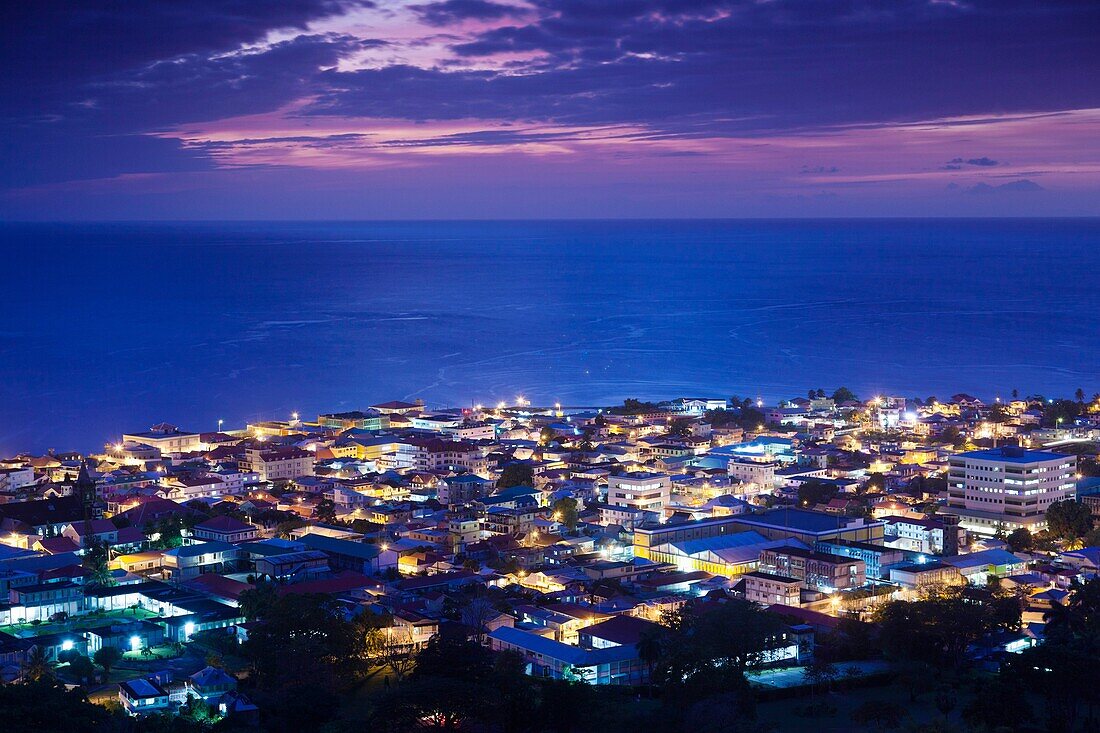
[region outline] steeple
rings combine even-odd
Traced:
[[[97,497],[95,480],[91,478],[87,464],[87,461],[82,459],[77,479],[73,486],[73,494],[80,497],[86,511],[90,511],[91,507],[95,504]]]

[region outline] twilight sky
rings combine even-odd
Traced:
[[[270,0],[204,0],[149,2],[40,0],[3,5],[0,50],[0,219],[449,218],[752,216],[1100,215],[1100,3],[1093,0]]]

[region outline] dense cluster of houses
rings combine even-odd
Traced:
[[[886,597],[914,597],[933,584],[986,584],[992,576],[1027,589],[1033,602],[1026,629],[1005,648],[1041,639],[1042,610],[1065,595],[1071,579],[1096,572],[1100,549],[1072,550],[1042,561],[1010,550],[1002,538],[1013,529],[1042,530],[1049,504],[1090,494],[1073,455],[1044,447],[1100,437],[1100,405],[1071,424],[1041,427],[1043,405],[1027,400],[983,402],[967,395],[920,402],[893,397],[839,403],[819,393],[767,407],[758,402],[694,398],[605,409],[535,408],[529,405],[430,410],[420,403],[386,402],[363,410],[257,423],[238,430],[193,432],[166,423],[122,436],[98,454],[19,455],[0,462],[0,674],[13,680],[36,648],[53,661],[71,649],[90,655],[106,645],[131,653],[170,644],[187,644],[195,633],[215,631],[245,640],[250,626],[238,607],[243,591],[273,582],[281,593],[325,593],[339,599],[347,614],[378,613],[391,641],[411,653],[451,623],[463,626],[494,650],[518,650],[532,674],[606,684],[637,684],[647,676],[638,641],[670,612],[694,598],[747,598],[786,620],[789,642],[775,654],[774,664],[802,664],[812,657],[814,635],[841,614],[862,614]],[[133,714],[172,710],[198,696],[226,715],[255,712],[230,673],[205,667],[177,679],[164,671],[120,683],[119,702]],[[93,547],[106,548],[107,578],[93,578],[86,557]]]

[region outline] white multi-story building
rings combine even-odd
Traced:
[[[731,458],[728,463],[727,470],[730,479],[739,483],[750,485],[761,491],[770,491],[776,486],[776,472],[780,465],[774,461],[760,461],[747,458]],[[744,493],[755,493],[750,491]]]
[[[616,506],[621,506],[660,513],[670,501],[671,487],[671,478],[664,474],[648,472],[638,472],[608,477],[608,488],[607,503]]]
[[[152,426],[148,431],[122,435],[122,444],[129,442],[143,444],[159,450],[164,455],[185,453],[203,450],[204,446],[200,434],[182,430],[171,424],[163,423]]]
[[[256,474],[261,481],[268,481],[278,479],[290,479],[314,475],[314,454],[302,449],[290,447],[278,448],[247,448],[244,457],[238,462],[239,472]]]
[[[1021,527],[1035,532],[1046,527],[1045,513],[1050,504],[1075,497],[1076,456],[1006,446],[999,448],[966,452],[951,457],[948,482],[948,503],[945,513],[959,515],[961,527],[977,533],[992,534],[1000,530],[1008,532]]]

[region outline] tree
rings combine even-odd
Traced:
[[[890,601],[876,610],[875,619],[879,626],[879,639],[887,656],[900,662],[930,665],[935,668],[957,668],[963,665],[967,648],[986,633],[1002,625],[1004,609],[997,609],[989,602],[976,601],[965,595],[965,589],[954,587],[936,591],[917,601]]]
[[[810,480],[801,483],[798,487],[797,492],[798,502],[800,506],[809,507],[819,504],[826,503],[836,496],[839,490],[835,485],[815,480]]]
[[[1043,405],[1042,423],[1043,427],[1057,427],[1072,424],[1074,420],[1083,410],[1083,405],[1078,402],[1063,399],[1059,399],[1052,402],[1048,402]]]
[[[692,429],[692,420],[685,418],[678,418],[670,423],[668,429],[668,435],[678,437],[683,437],[691,435]]]
[[[552,515],[556,521],[560,521],[570,532],[575,529],[578,522],[577,501],[571,497],[564,497],[556,501],[552,506]]]
[[[871,700],[860,705],[851,713],[852,720],[857,724],[863,726],[873,725],[881,733],[897,728],[901,722],[901,710],[896,702]]]
[[[610,408],[608,412],[619,415],[634,415],[654,413],[659,411],[659,407],[654,403],[640,400],[633,398],[629,398],[624,401],[623,405]]]
[[[1046,518],[1048,530],[1057,537],[1067,540],[1077,539],[1085,536],[1093,529],[1093,523],[1091,511],[1088,507],[1073,500],[1055,501],[1047,507]]]
[[[500,678],[494,680],[494,669],[489,650],[471,641],[436,634],[416,656],[416,664],[407,681],[380,698],[369,723],[369,729],[395,733],[418,730],[463,730],[477,723],[487,723],[498,714],[502,695],[499,689]]]
[[[823,685],[827,692],[829,686],[838,676],[838,670],[833,664],[826,660],[815,656],[809,665],[805,668],[804,673],[806,680],[811,684],[811,694],[815,694],[818,687]]]
[[[950,713],[954,710],[957,704],[957,694],[955,690],[950,687],[946,686],[938,689],[935,694],[934,699],[934,705],[943,717],[943,730],[948,731],[948,721]]]
[[[332,523],[336,521],[336,506],[332,499],[325,498],[318,502],[314,510],[314,514],[318,520],[324,523]]]
[[[533,484],[534,471],[532,464],[525,462],[513,462],[504,466],[500,477],[497,482],[497,488],[508,488],[516,486],[529,486]]]
[[[78,653],[74,651],[67,658],[70,673],[82,684],[87,684],[95,679],[96,673],[95,667],[91,660],[86,656]]]
[[[362,651],[362,641],[342,615],[337,600],[326,595],[297,593],[278,597],[262,615],[260,624],[251,630],[249,638],[242,647],[243,654],[252,664],[258,685],[265,690],[274,690],[304,682],[326,684],[331,688],[353,681],[349,674],[355,672],[353,661]]]
[[[24,678],[33,682],[46,681],[50,681],[54,679],[54,671],[46,655],[44,648],[39,645],[35,645],[32,650],[27,660],[24,671]]]
[[[277,524],[275,531],[276,536],[284,539],[289,537],[291,531],[307,526],[308,523],[300,517],[295,517],[288,519]]]
[[[278,598],[275,584],[264,580],[257,580],[254,587],[241,592],[238,601],[239,607],[246,620],[253,621],[262,617],[274,606]]]
[[[1016,552],[1025,552],[1031,549],[1034,545],[1034,541],[1031,532],[1025,528],[1018,528],[1007,535],[1006,541],[1011,551]]]
[[[664,618],[669,629],[661,639],[661,652],[654,669],[654,681],[685,702],[692,698],[701,699],[709,695],[747,689],[745,673],[765,663],[773,650],[786,643],[783,639],[784,626],[777,616],[768,613],[755,604],[742,599],[732,599],[716,604],[689,603]]]
[[[962,718],[974,728],[981,731],[1019,730],[1021,726],[1031,721],[1034,716],[1027,699],[1027,691],[1018,679],[1011,679],[1005,675],[1000,675],[979,686],[978,694],[962,709]]]
[[[413,640],[411,628],[394,626],[392,615],[364,612],[358,616],[355,622],[356,629],[364,638],[367,658],[382,668],[392,671],[397,681],[402,681],[412,670],[415,665],[413,650]]]
[[[88,573],[87,580],[88,585],[92,587],[102,587],[112,584],[113,580],[109,566],[109,551],[106,542],[93,535],[85,539],[85,554],[83,560],[83,566]]]
[[[104,646],[95,652],[93,658],[94,662],[104,669],[104,681],[109,681],[111,669],[122,659],[122,652],[117,648],[110,646]]]
[[[67,690],[65,686],[54,681],[45,679],[24,684],[0,685],[0,709],[5,714],[6,726],[13,730],[40,731],[64,731],[68,733],[96,733],[100,731],[126,729],[113,726],[112,714],[104,707],[90,703],[82,688]]]
[[[847,387],[841,386],[833,393],[831,398],[838,404],[851,401],[858,401],[857,395]]]
[[[661,659],[664,652],[665,633],[663,629],[647,629],[640,635],[637,647],[639,658],[647,665],[647,678],[652,680],[655,667]]]

